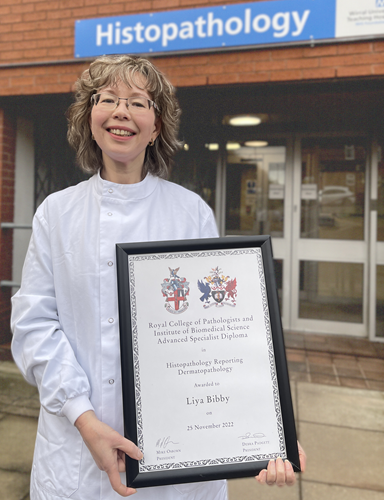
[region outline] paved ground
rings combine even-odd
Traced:
[[[384,391],[384,342],[371,342],[365,339],[328,335],[320,335],[286,332],[285,337],[286,349],[291,381],[302,381],[346,387]]]
[[[298,478],[297,484],[291,488],[276,488],[262,487],[253,479],[229,480],[229,500],[276,500],[384,500],[384,476],[383,472],[384,438],[384,345],[350,338],[294,334],[286,334],[287,353],[298,436],[309,457],[307,472]],[[24,382],[12,361],[0,361],[0,500],[29,500],[29,478],[39,404],[36,390]],[[3,359],[9,358],[9,349],[3,346]]]
[[[29,499],[29,478],[33,453],[34,441],[36,433],[39,402],[36,389],[26,383],[16,367],[11,361],[1,361],[0,366],[0,485],[0,500],[20,500]]]

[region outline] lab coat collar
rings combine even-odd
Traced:
[[[118,184],[102,179],[99,172],[92,177],[94,187],[98,195],[106,198],[124,200],[137,200],[145,198],[152,194],[158,184],[159,178],[148,173],[144,179],[141,182],[133,184]]]

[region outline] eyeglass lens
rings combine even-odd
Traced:
[[[95,104],[105,109],[113,109],[117,107],[120,100],[125,101],[126,106],[129,107],[131,112],[139,112],[146,111],[150,109],[150,101],[143,97],[138,97],[120,98],[114,95],[105,93],[101,93],[95,95]]]

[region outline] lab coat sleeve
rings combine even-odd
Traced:
[[[202,222],[200,238],[213,238],[219,236],[214,214],[212,210],[206,203],[201,200],[202,204],[200,208]]]
[[[66,335],[61,328],[56,300],[51,252],[50,230],[44,215],[43,210],[40,206],[33,220],[33,232],[24,266],[21,288],[12,299],[11,327],[13,332],[12,353],[16,363],[28,382],[38,387],[41,405],[47,412],[60,416],[66,416],[73,424],[83,412],[93,409],[90,399],[90,386],[87,376],[77,360],[73,349]]]

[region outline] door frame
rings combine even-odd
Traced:
[[[378,220],[378,213],[377,209],[378,195],[378,165],[379,161],[378,154],[378,142],[375,138],[372,142],[371,153],[371,180],[369,206],[369,222],[370,226],[369,245],[369,312],[369,338],[371,341],[384,342],[384,337],[378,337],[376,334],[376,302],[377,280],[377,265],[384,265],[384,242],[377,242]]]

